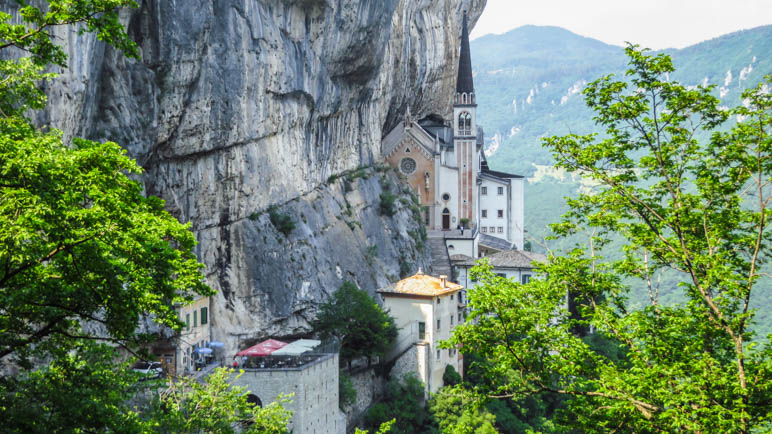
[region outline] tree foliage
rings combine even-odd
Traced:
[[[431,399],[428,404],[430,412],[442,433],[463,434],[494,434],[498,432],[494,426],[496,419],[494,415],[487,411],[480,401],[476,401],[475,397],[459,387],[442,387]]]
[[[66,144],[59,130],[36,128],[27,117],[30,110],[44,108],[46,99],[39,84],[55,75],[41,71],[52,66],[66,67],[66,55],[49,31],[55,26],[77,26],[79,33],[91,33],[135,58],[138,51],[118,20],[118,7],[137,6],[133,0],[56,0],[36,2],[17,0],[13,15],[0,11],[0,372],[0,416],[4,432],[147,432],[157,430],[172,432],[228,431],[236,420],[252,422],[252,432],[284,432],[288,416],[277,404],[261,411],[247,406],[243,390],[228,388],[222,371],[204,385],[185,380],[171,384],[156,411],[137,405],[145,387],[120,359],[117,347],[135,351],[144,338],[139,329],[143,317],[178,331],[182,326],[174,306],[192,301],[195,297],[211,295],[193,251],[195,239],[188,226],[180,223],[165,211],[161,199],[144,196],[142,186],[134,180],[142,171],[115,142],[99,143],[77,138]]]
[[[384,423],[396,417],[396,421],[391,427],[389,432],[396,434],[422,434],[434,431],[434,422],[430,414],[424,405],[424,384],[411,372],[401,378],[392,378],[386,385],[381,401],[371,407],[366,414],[364,420],[368,429],[377,430]]]
[[[769,256],[770,180],[772,173],[772,113],[771,78],[744,93],[744,105],[730,110],[723,109],[708,87],[687,88],[667,78],[674,71],[670,58],[663,54],[652,56],[629,45],[630,68],[624,81],[608,75],[586,86],[585,101],[596,113],[594,120],[606,129],[605,135],[554,137],[544,140],[560,166],[596,181],[600,187],[569,202],[570,212],[553,229],[559,237],[585,230],[592,234],[587,245],[579,245],[562,256],[552,255],[541,268],[542,279],[523,285],[497,277],[486,264],[471,271],[480,285],[468,294],[472,320],[458,327],[449,345],[459,345],[483,357],[484,393],[521,397],[547,391],[567,396],[567,425],[589,432],[618,430],[635,431],[747,432],[769,423],[772,406],[772,349],[753,340],[754,298],[767,296],[758,284]],[[670,306],[659,303],[654,276],[663,269],[679,272],[685,303]],[[619,348],[600,352],[572,332],[587,325]],[[612,236],[623,240],[623,260],[604,260],[603,248]],[[650,304],[641,310],[628,311],[625,304],[631,291],[647,291]],[[738,121],[728,133],[716,132],[703,144],[695,138],[699,131],[714,131],[732,116]],[[564,303],[567,290],[573,295],[578,315],[570,315]]]
[[[442,376],[443,384],[446,386],[453,386],[457,385],[461,383],[462,379],[460,375],[452,365],[448,364],[446,366]]]
[[[231,433],[267,433],[278,434],[287,433],[287,425],[292,414],[282,406],[290,401],[291,396],[280,396],[277,400],[263,407],[248,402],[246,390],[240,387],[229,385],[229,378],[235,374],[232,369],[218,368],[201,383],[190,378],[183,378],[177,382],[171,382],[154,403],[154,410],[149,414],[147,427],[149,431],[167,433],[198,433],[202,432]],[[243,375],[241,371],[237,376]]]
[[[336,337],[341,343],[341,357],[346,360],[351,360],[358,357],[382,356],[390,349],[397,336],[398,331],[393,318],[379,306],[365,291],[358,288],[352,282],[344,282],[328,301],[321,305],[316,319],[312,325],[314,330],[324,338]]]

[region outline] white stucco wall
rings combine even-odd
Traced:
[[[515,243],[517,249],[524,249],[524,192],[525,178],[515,178],[511,180],[511,201],[512,207],[509,217],[510,237],[511,237],[510,241]]]
[[[203,347],[207,346],[211,338],[211,323],[212,321],[209,297],[204,297],[196,300],[189,305],[179,307],[179,318],[185,323],[187,318],[188,326],[183,328],[178,339],[176,362],[176,372],[181,373],[194,368],[193,361],[193,352],[194,346]],[[206,308],[207,314],[207,324],[201,324],[201,316],[202,308]]]
[[[439,171],[439,181],[437,190],[437,196],[436,200],[438,204],[436,209],[437,215],[437,229],[441,229],[442,223],[442,212],[445,207],[450,211],[450,228],[455,228],[459,222],[458,211],[458,169],[440,166]],[[442,201],[442,194],[447,193],[451,196],[448,201]]]
[[[517,249],[523,249],[524,243],[524,178],[513,178],[506,182],[501,182],[486,178],[482,178],[482,182],[479,188],[480,231],[514,243]],[[498,210],[504,210],[504,218],[498,218]],[[503,187],[503,194],[498,194],[498,187]],[[487,217],[482,217],[482,210],[487,210]],[[482,187],[487,188],[487,194],[482,194]],[[493,227],[495,232],[490,232]],[[501,233],[498,228],[502,228]]]
[[[475,257],[477,252],[476,245],[476,238],[471,238],[469,239],[445,239],[446,246],[448,250],[449,255],[462,254],[472,257]],[[470,232],[473,230],[469,229],[468,231]]]
[[[479,194],[480,210],[480,231],[496,237],[509,240],[507,236],[509,229],[510,217],[508,190],[508,183],[497,182],[486,178],[482,178],[482,182],[478,191],[481,192],[483,187],[487,188],[487,194]],[[503,218],[497,218],[498,210],[503,210],[504,214]],[[501,195],[498,194],[498,187],[502,187],[503,191]],[[482,217],[482,210],[487,211],[487,217]],[[495,228],[493,234],[490,228]],[[501,233],[497,228],[502,228]]]
[[[401,326],[397,341],[398,343],[418,339],[416,323],[421,322],[426,323],[425,336],[426,350],[406,352],[420,358],[415,365],[419,368],[416,373],[425,384],[427,392],[434,393],[443,385],[442,378],[446,365],[450,364],[458,371],[458,352],[439,348],[439,343],[449,338],[452,330],[458,323],[457,291],[440,297],[426,298],[412,298],[383,294],[385,308],[389,309],[397,324]],[[437,320],[441,321],[438,329]],[[439,358],[436,356],[439,349]]]

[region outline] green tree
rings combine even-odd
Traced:
[[[494,415],[487,411],[481,402],[477,402],[475,397],[460,387],[442,387],[431,399],[428,405],[431,413],[442,433],[463,434],[493,434],[498,432],[494,426],[496,419]]]
[[[169,421],[172,402],[198,402],[195,407],[199,413],[206,403],[207,419],[192,430],[227,426],[235,416],[274,426],[287,418],[243,408],[243,392],[235,390],[226,393],[220,377],[204,386],[174,386],[167,394],[163,413],[137,408],[134,403],[143,392],[136,375],[120,362],[116,348],[134,350],[146,338],[137,331],[143,317],[178,331],[182,326],[174,306],[214,293],[204,283],[201,267],[192,251],[196,241],[187,224],[183,225],[163,210],[163,200],[142,195],[142,186],[133,179],[142,171],[117,144],[76,139],[64,144],[60,130],[39,130],[25,117],[30,110],[44,108],[46,100],[39,84],[55,75],[41,72],[51,65],[66,67],[66,56],[49,31],[51,27],[78,25],[79,33],[91,33],[135,58],[138,51],[118,20],[117,8],[137,5],[133,0],[57,0],[33,2],[18,0],[14,15],[0,12],[0,307],[0,417],[5,432],[146,432]],[[191,396],[181,399],[178,390],[191,391]],[[186,417],[196,414],[185,406]]]
[[[363,419],[368,429],[377,430],[384,423],[396,417],[396,421],[391,427],[391,432],[397,434],[422,434],[433,431],[434,426],[432,417],[424,405],[424,384],[412,372],[400,378],[392,378],[386,385],[381,401],[370,408]]]
[[[625,81],[606,76],[588,85],[584,92],[586,103],[596,112],[595,121],[606,128],[605,135],[553,137],[545,140],[559,166],[597,181],[598,189],[569,202],[570,212],[553,229],[559,237],[585,230],[591,234],[588,245],[579,245],[563,256],[551,255],[541,269],[541,278],[524,286],[495,276],[486,264],[471,271],[481,285],[469,293],[472,320],[460,325],[448,345],[460,345],[484,358],[485,393],[518,398],[545,391],[567,396],[564,424],[587,432],[630,431],[747,432],[770,423],[772,404],[772,345],[753,341],[754,300],[765,295],[759,284],[770,250],[769,239],[772,111],[771,80],[743,93],[744,105],[731,110],[722,109],[708,86],[690,89],[668,79],[674,68],[666,54],[651,56],[629,45],[630,67]],[[680,273],[684,303],[667,306],[659,303],[651,278],[662,269]],[[618,348],[597,351],[571,330],[588,326]],[[624,259],[612,262],[603,258],[603,248],[611,238],[622,239]],[[631,290],[650,293],[650,304],[641,310],[629,311],[625,304]],[[567,290],[575,298],[578,315],[571,316],[565,307]],[[732,115],[738,121],[729,132],[715,132]],[[713,133],[706,142],[695,139],[700,133]]]
[[[232,369],[218,368],[202,383],[186,377],[176,382],[170,382],[170,385],[153,404],[153,411],[149,412],[147,428],[154,432],[171,433],[198,433],[205,432],[228,433],[244,432],[249,433],[271,433],[278,434],[287,433],[287,425],[292,414],[282,406],[290,401],[291,396],[280,396],[278,400],[263,407],[248,402],[246,390],[237,386],[230,386],[229,378],[235,374]],[[235,376],[243,375],[242,371]]]
[[[443,375],[442,379],[445,386],[453,386],[457,385],[461,383],[462,379],[456,370],[452,365],[446,365]]]
[[[398,330],[392,317],[379,306],[365,291],[358,288],[352,282],[344,282],[328,301],[321,305],[316,319],[312,324],[314,331],[318,333],[324,338],[336,337],[341,343],[341,357],[350,362],[353,358],[362,357],[383,356],[391,347],[398,334]]]

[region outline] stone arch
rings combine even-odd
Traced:
[[[254,405],[255,405],[262,408],[263,406],[261,399],[256,395],[251,393],[247,395],[247,403]]]
[[[450,212],[448,208],[444,208],[442,212],[442,229],[445,230],[449,230],[450,228]]]

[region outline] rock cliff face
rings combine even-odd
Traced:
[[[486,0],[142,0],[139,9],[124,12],[129,32],[141,48],[141,61],[130,60],[94,39],[56,30],[68,49],[70,66],[48,87],[49,105],[38,121],[64,130],[65,135],[120,142],[147,171],[143,176],[148,193],[165,198],[169,211],[183,221],[190,221],[198,237],[200,258],[206,265],[210,284],[220,291],[213,302],[214,338],[234,344],[230,333],[290,333],[302,329],[314,305],[348,277],[372,291],[399,274],[400,252],[409,252],[407,260],[415,265],[425,261],[406,231],[417,228],[407,212],[388,220],[373,212],[379,202],[381,177],[359,178],[349,193],[340,189],[338,183],[324,184],[331,175],[378,162],[381,137],[409,105],[413,114],[448,113],[454,82],[461,17],[466,9],[474,23]],[[273,230],[264,210],[277,203],[298,220],[298,226],[287,238]],[[347,199],[361,226],[352,229],[340,213]],[[377,262],[366,262],[372,245],[377,245]]]

